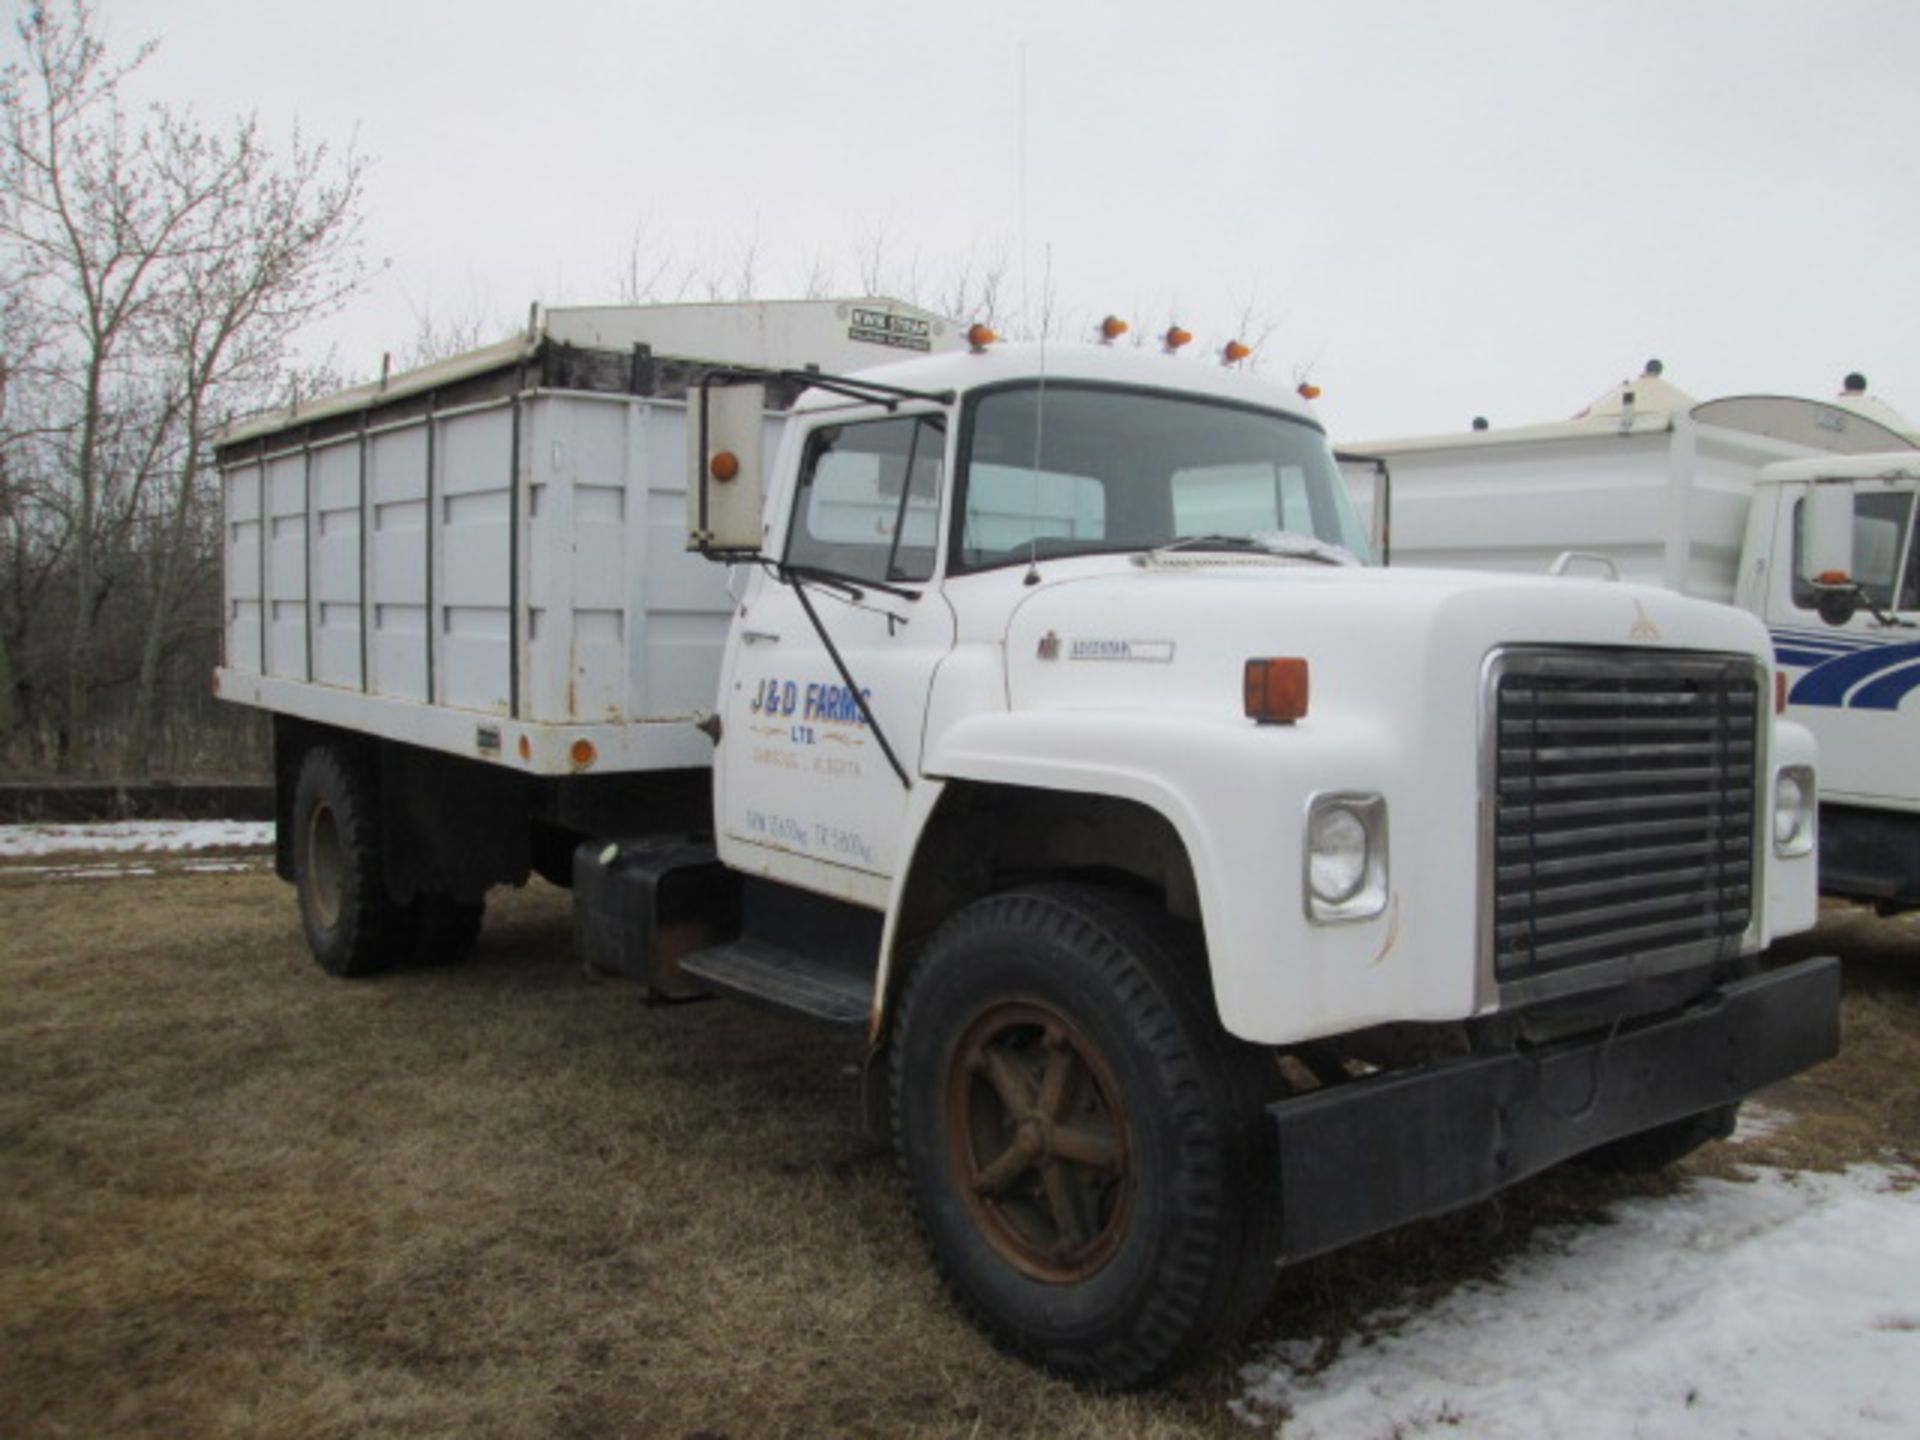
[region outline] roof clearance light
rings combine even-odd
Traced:
[[[1231,340],[1223,347],[1221,353],[1222,365],[1231,366],[1246,360],[1252,353],[1251,348],[1238,340]]]
[[[999,341],[1000,337],[994,330],[984,324],[976,323],[970,327],[966,333],[966,339],[973,353],[984,353],[987,347]]]
[[[1302,657],[1248,658],[1244,670],[1244,707],[1247,717],[1263,724],[1291,724],[1308,713],[1309,681],[1308,661]]]
[[[1101,323],[1099,328],[1102,344],[1109,344],[1129,332],[1130,326],[1126,320],[1110,314]]]
[[[1304,399],[1310,401],[1317,400],[1323,392],[1320,387],[1310,382],[1302,381],[1297,387],[1297,393]]]
[[[1190,332],[1174,324],[1167,330],[1162,338],[1166,354],[1172,354],[1192,342],[1193,337]]]

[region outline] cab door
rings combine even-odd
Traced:
[[[819,421],[800,437],[800,472],[789,514],[772,526],[781,539],[779,566],[755,571],[746,588],[730,646],[715,787],[722,852],[731,865],[771,873],[808,888],[855,894],[873,891],[846,876],[889,877],[898,863],[909,784],[917,773],[932,673],[954,644],[954,619],[937,583],[941,512],[948,466],[945,415],[925,410]]]
[[[1915,490],[1911,483],[1864,478],[1854,481],[1853,574],[1886,621],[1863,604],[1844,625],[1827,624],[1815,607],[1815,591],[1804,580],[1805,488],[1784,494],[1776,520],[1776,554],[1792,555],[1791,566],[1775,566],[1768,589],[1768,620],[1778,662],[1788,678],[1788,701],[1792,717],[1812,729],[1820,745],[1821,793],[1828,799],[1920,805],[1915,779],[1920,776],[1920,548],[1914,545]]]

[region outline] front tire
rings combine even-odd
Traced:
[[[308,946],[316,962],[331,975],[353,978],[372,974],[406,958],[416,935],[410,910],[395,903],[385,887],[377,788],[371,768],[362,757],[341,748],[319,745],[304,756],[297,781],[292,815],[294,880]]]
[[[1131,896],[1086,887],[1060,886],[990,896],[960,913],[937,934],[909,981],[894,1039],[892,1089],[896,1147],[910,1203],[943,1278],[963,1309],[1004,1348],[1069,1378],[1111,1389],[1152,1384],[1250,1323],[1271,1291],[1277,1259],[1278,1221],[1273,1138],[1261,1104],[1277,1086],[1277,1071],[1265,1053],[1227,1036],[1217,1024],[1197,935]]]

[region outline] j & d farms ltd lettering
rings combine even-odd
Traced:
[[[862,690],[858,699],[847,686],[820,682],[806,682],[803,687],[799,682],[769,677],[761,681],[750,703],[750,710],[756,714],[781,717],[797,717],[806,721],[862,726],[866,723],[860,707],[861,698],[871,704],[871,691]]]

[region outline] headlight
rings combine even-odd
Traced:
[[[1333,793],[1316,796],[1309,803],[1305,840],[1305,908],[1310,921],[1325,923],[1370,918],[1384,910],[1387,898],[1386,806],[1383,797],[1368,794]]]
[[[1772,827],[1775,852],[1783,857],[1805,855],[1813,849],[1815,836],[1815,791],[1813,770],[1805,765],[1780,768],[1775,777]]]

